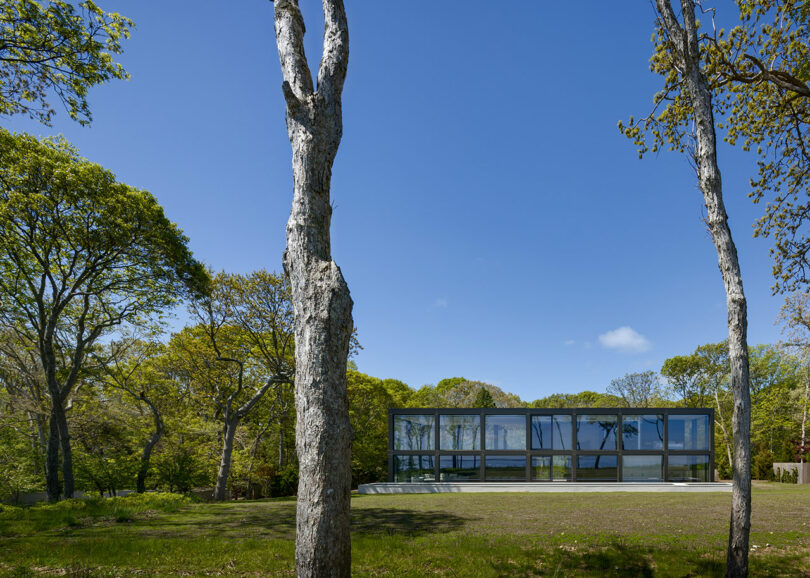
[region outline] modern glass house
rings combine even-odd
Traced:
[[[426,409],[389,409],[389,481],[394,482],[444,482],[513,481],[528,482],[713,482],[714,460],[714,411],[707,408],[660,408],[494,409]]]

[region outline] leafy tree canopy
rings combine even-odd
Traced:
[[[48,99],[54,94],[72,118],[85,126],[93,119],[86,99],[88,88],[114,78],[125,79],[129,76],[121,65],[113,61],[112,55],[122,53],[121,40],[129,37],[133,24],[130,20],[116,13],[104,12],[90,0],[79,2],[78,9],[65,0],[55,0],[42,4],[33,0],[4,0],[0,6],[0,115],[24,114],[47,125],[55,112]]]
[[[164,214],[163,210],[151,194],[116,181],[112,173],[80,157],[77,151],[62,139],[39,140],[27,134],[16,134],[0,129],[0,299],[0,322],[29,334],[33,343],[46,334],[60,331],[80,332],[87,345],[106,330],[123,323],[139,323],[148,315],[162,312],[184,294],[206,292],[208,284],[207,274],[188,249],[186,236]]]

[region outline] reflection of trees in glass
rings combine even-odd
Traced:
[[[577,431],[577,449],[584,449],[581,447],[580,432],[585,433],[582,425],[596,425],[601,431],[601,441],[597,450],[604,450],[608,441],[615,433],[617,426],[617,419],[615,416],[599,415],[585,415],[583,416],[578,416]],[[593,448],[583,448],[586,449],[595,449]]]
[[[421,478],[416,481],[422,481],[434,479],[434,460],[433,456],[395,456],[395,470],[396,481],[401,482],[409,482],[414,481],[413,478]]]
[[[552,461],[552,481],[570,481],[571,477],[571,456],[553,456]]]
[[[440,444],[440,448],[444,450],[475,450],[480,449],[480,416],[470,415],[442,415],[440,418],[441,435]]]
[[[635,416],[624,416],[622,423],[623,449],[661,449],[663,446],[663,415],[637,415]],[[650,431],[655,431],[655,437],[648,436]],[[629,447],[635,442],[635,447]]]
[[[580,434],[581,428],[584,431],[583,425],[596,425],[601,431],[601,441],[597,450],[604,450],[607,443],[612,437],[614,445],[611,449],[616,449],[615,444],[615,434],[617,427],[617,417],[608,415],[585,415],[583,416],[578,416],[577,425],[577,449],[583,449],[581,443]],[[599,469],[599,463],[602,456],[596,456],[595,465],[595,469]],[[586,449],[595,449],[593,448],[583,448]]]
[[[433,426],[433,416],[410,416],[408,417],[397,417],[395,421],[395,449],[416,450],[433,450],[432,430]]]
[[[451,456],[440,456],[440,472],[444,480],[464,479],[471,480],[480,479],[480,460],[479,456],[463,455],[455,455]]]
[[[532,440],[532,445],[533,449],[551,449],[551,444],[550,434],[551,426],[551,416],[534,416],[531,418]],[[548,432],[547,435],[544,436],[544,432]]]
[[[519,450],[526,449],[526,419],[525,415],[504,415],[500,416],[486,416],[486,449],[498,449]]]
[[[572,419],[570,416],[556,415],[553,418],[553,426],[556,431],[553,437],[553,442],[554,449],[563,449],[561,450],[569,449],[567,441],[571,439],[571,426]],[[559,441],[559,448],[557,445],[556,441]]]

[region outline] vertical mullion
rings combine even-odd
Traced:
[[[481,432],[481,437],[479,455],[480,455],[479,462],[479,481],[485,481],[485,431],[486,427],[485,412],[484,408],[480,408]]]
[[[440,481],[439,464],[439,440],[440,436],[439,431],[440,424],[439,421],[440,417],[438,407],[434,411],[434,447],[433,451],[434,459],[434,483]]]
[[[394,459],[393,454],[394,446],[394,429],[393,425],[394,419],[394,414],[390,409],[388,412],[388,435],[389,433],[388,442],[388,472],[389,482],[395,482],[394,469]]]
[[[663,476],[664,482],[669,482],[669,448],[668,433],[670,412],[666,409],[664,412],[663,441],[664,446],[663,459]]]

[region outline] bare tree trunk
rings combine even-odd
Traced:
[[[144,446],[141,458],[141,462],[137,476],[136,489],[136,493],[145,493],[145,481],[147,476],[151,458],[151,454],[154,448],[162,437],[164,430],[164,426],[157,413],[154,416],[156,429]]]
[[[218,471],[214,495],[214,500],[218,501],[222,501],[226,500],[227,494],[227,483],[232,461],[232,455],[235,432],[239,421],[239,417],[225,418],[223,445],[220,466]]]
[[[805,448],[807,443],[806,432],[806,426],[808,415],[808,402],[810,399],[810,377],[805,372],[805,382],[801,428],[801,447]],[[804,453],[801,454],[800,463],[804,463]]]
[[[720,269],[725,288],[728,312],[729,356],[734,409],[732,419],[733,453],[733,489],[726,576],[747,576],[751,505],[750,434],[750,395],[747,335],[747,308],[737,254],[729,226],[722,196],[722,182],[717,160],[717,151],[711,89],[701,69],[694,0],[680,0],[684,24],[683,28],[679,25],[669,0],[656,0],[656,4],[669,38],[676,50],[683,81],[693,111],[696,135],[695,159],[700,189],[703,193],[707,211],[707,222],[717,251]]]
[[[296,568],[298,577],[350,576],[350,544],[349,521],[351,477],[350,464],[351,438],[346,387],[346,366],[352,326],[352,303],[347,286],[338,267],[331,258],[330,241],[331,204],[330,199],[331,170],[342,134],[341,94],[348,61],[348,28],[342,0],[323,0],[325,29],[322,58],[315,92],[303,45],[304,23],[296,0],[275,0],[275,31],[284,82],[282,86],[287,106],[287,126],[293,154],[294,194],[292,209],[287,226],[287,249],[284,256],[285,271],[290,277],[295,318],[296,370],[295,382],[296,426],[296,446],[300,467],[297,509]]]
[[[65,498],[72,498],[74,493],[74,480],[71,445],[65,409],[61,403],[54,406],[55,411],[54,413],[59,431],[59,440],[62,454],[63,492]]]
[[[61,490],[59,480],[59,429],[56,420],[53,415],[53,407],[49,421],[49,431],[46,456],[46,483],[48,499],[49,502],[55,502],[59,500],[61,494]]]

